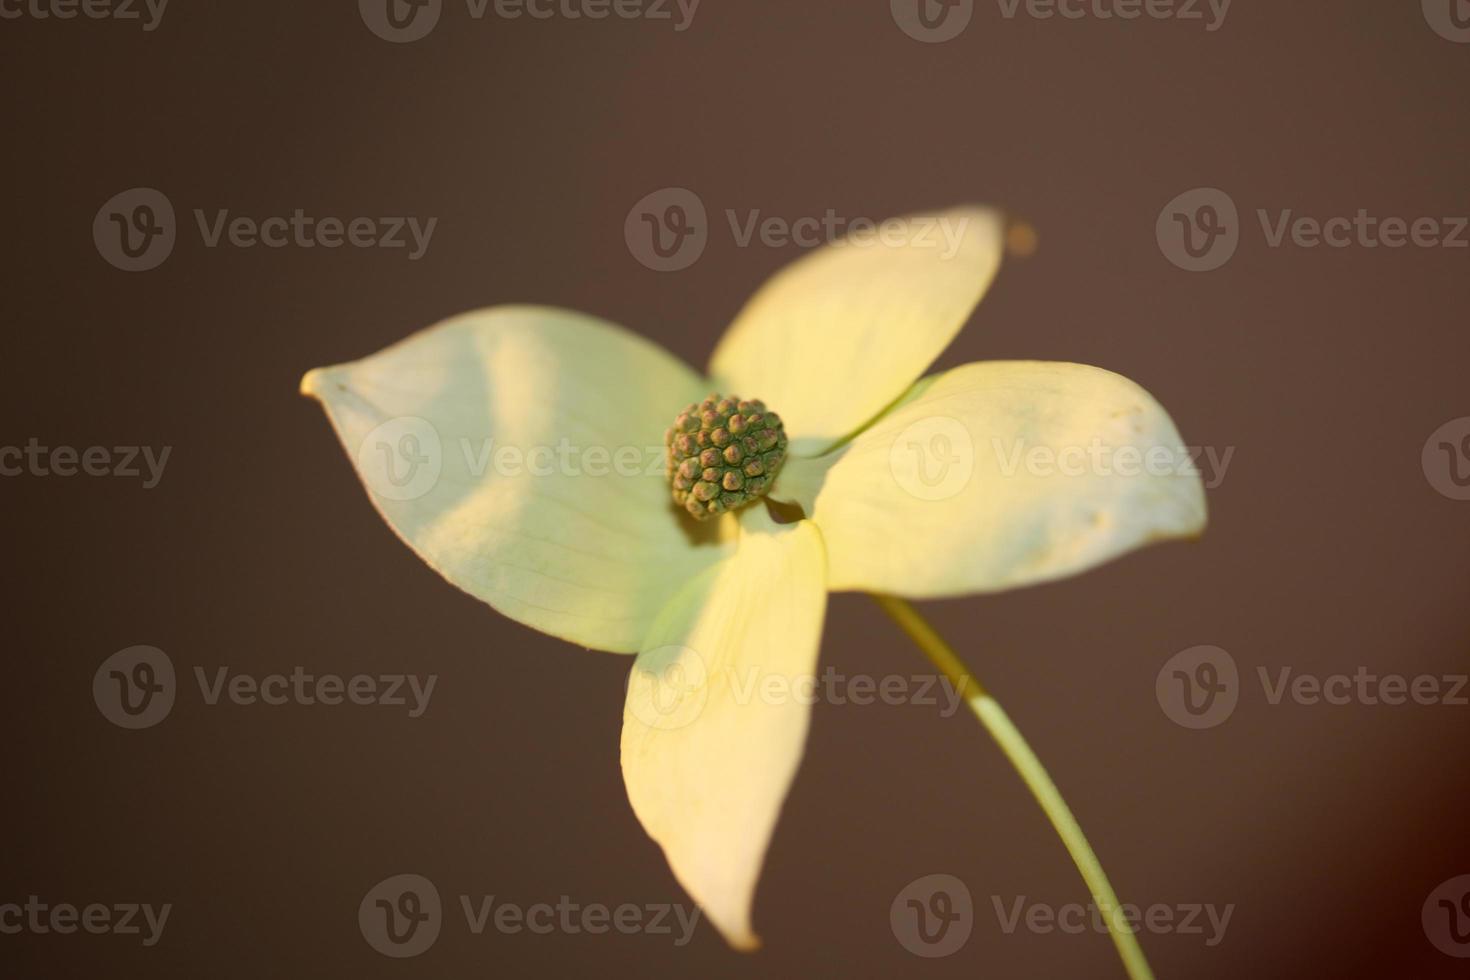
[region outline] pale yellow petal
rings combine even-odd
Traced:
[[[622,766],[630,800],[645,829],[662,847],[676,877],[730,943],[745,950],[759,945],[751,925],[751,906],[757,879],[780,809],[803,752],[826,598],[821,537],[810,521],[777,526],[758,503],[741,512],[742,529],[736,554],[693,581],[659,620],[635,663],[629,684],[622,738]]]
[[[984,208],[959,208],[894,220],[869,237],[858,234],[808,254],[774,276],[751,299],[721,340],[711,360],[710,373],[722,391],[763,401],[784,419],[795,454],[816,455],[878,414],[913,383],[955,337],[994,278],[1003,252],[1003,218]]]
[[[828,553],[830,586],[835,590],[863,590],[922,599],[1001,590],[1075,574],[1154,541],[1199,534],[1207,518],[1200,474],[1168,414],[1144,389],[1115,373],[1073,363],[983,362],[964,366],[922,382],[919,391],[846,445],[821,459],[789,459],[772,496],[799,502],[821,529]]]
[[[586,646],[634,653],[658,613],[683,583],[720,559],[732,545],[719,543],[719,527],[698,527],[673,507],[663,472],[663,432],[679,409],[700,397],[706,386],[694,371],[648,341],[588,315],[540,307],[500,307],[454,318],[361,361],[310,372],[302,389],[321,400],[373,503],[395,532],[446,579],[524,625]]]

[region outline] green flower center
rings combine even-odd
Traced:
[[[762,401],[714,394],[680,412],[664,438],[668,452],[667,473],[673,489],[673,500],[699,520],[709,519],[758,499],[768,491],[785,459],[788,442],[780,417],[767,409]]]

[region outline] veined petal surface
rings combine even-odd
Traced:
[[[1042,362],[984,362],[966,365],[921,382],[917,392],[846,445],[820,459],[789,459],[772,496],[799,502],[821,530],[828,554],[830,586],[835,590],[866,590],[917,599],[1002,590],[1075,574],[1157,540],[1198,535],[1207,518],[1201,478],[1169,415],[1143,388],[1118,374],[1085,365]]]
[[[858,228],[845,239],[810,252],[772,277],[740,312],[714,352],[709,370],[720,390],[762,400],[785,420],[795,454],[816,455],[872,419],[917,380],[960,330],[995,277],[1004,250],[1003,217],[990,209],[970,207],[889,220],[870,233]]]
[[[740,512],[741,533],[735,554],[691,583],[658,621],[638,657],[630,677],[622,736],[622,766],[630,801],[645,829],[661,846],[677,878],[733,947],[749,949],[759,945],[751,925],[751,905],[761,866],[783,801],[804,750],[826,599],[824,556],[820,535],[810,521],[778,526],[758,503]]]
[[[616,326],[583,314],[543,307],[499,307],[453,318],[360,361],[310,372],[301,387],[321,402],[378,511],[401,538],[449,581],[526,626],[585,646],[617,652],[636,652],[660,610],[683,585],[728,553],[731,525],[699,527],[674,507],[663,471],[663,433],[676,412],[708,387],[698,374],[659,347]]]

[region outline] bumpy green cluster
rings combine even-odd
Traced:
[[[750,502],[766,493],[784,461],[788,442],[781,419],[760,401],[712,395],[682,411],[667,432],[668,470],[675,502],[699,519],[709,519]]]

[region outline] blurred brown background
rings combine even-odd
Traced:
[[[886,0],[704,1],[691,19],[506,19],[447,0],[432,32],[408,44],[375,37],[354,3],[170,3],[160,21],[39,18],[28,0],[0,22],[8,188],[0,445],[173,447],[162,480],[24,475],[2,479],[10,674],[0,696],[9,836],[0,874],[0,902],[173,903],[162,941],[146,949],[137,936],[0,934],[0,974],[23,977],[624,976],[1116,977],[1122,974],[1106,936],[1002,930],[993,904],[1086,902],[1081,880],[1027,792],[971,718],[923,706],[822,705],[764,873],[755,916],[767,948],[752,958],[730,952],[705,923],[682,948],[665,935],[471,934],[459,895],[517,903],[688,903],[627,805],[616,756],[627,658],[579,650],[516,626],[438,580],[380,524],[317,406],[295,395],[303,369],[364,355],[446,315],[485,304],[534,300],[594,312],[648,334],[698,365],[751,289],[800,250],[736,244],[724,215],[880,217],[959,202],[991,201],[1033,221],[1042,243],[1033,259],[1012,262],[941,366],[988,358],[1053,358],[1105,365],[1149,387],[1192,443],[1235,451],[1199,543],[1159,547],[1060,585],[925,607],[1011,709],[1073,805],[1126,902],[1235,907],[1222,942],[1176,933],[1141,937],[1160,977],[1463,977],[1469,962],[1436,949],[1420,920],[1431,891],[1470,869],[1470,706],[1270,703],[1256,673],[1445,675],[1467,672],[1470,503],[1437,492],[1420,461],[1431,432],[1470,413],[1465,316],[1470,249],[1270,246],[1255,215],[1465,216],[1470,45],[1438,35],[1419,3],[1249,2],[1197,19],[1041,18],[979,1],[961,34],[941,44],[908,37]],[[224,666],[248,673],[437,673],[430,708],[207,705],[192,674]],[[438,217],[429,250],[205,247],[193,209],[242,215]],[[357,905],[378,880],[409,871],[432,879],[446,904],[441,937],[419,958],[385,959],[358,932]],[[178,702],[162,724],[132,732],[108,722],[88,692],[103,659],[136,643],[164,649],[179,672]],[[693,190],[710,211],[708,248],[683,272],[650,272],[624,242],[624,218],[641,197],[671,185]],[[175,250],[152,272],[123,273],[99,256],[90,228],[104,201],[135,186],[159,189],[178,212]],[[1240,668],[1239,706],[1223,725],[1189,731],[1161,711],[1154,680],[1172,654],[1204,643],[1226,648]],[[943,959],[912,956],[890,929],[889,903],[913,879],[941,871],[964,880],[974,899],[973,935]],[[1240,209],[1239,250],[1216,272],[1176,269],[1154,236],[1161,208],[1197,186],[1223,189]],[[830,605],[822,658],[844,674],[926,674],[928,665],[866,598],[840,595]]]

